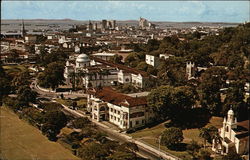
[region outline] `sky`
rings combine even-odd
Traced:
[[[66,1],[2,1],[1,10],[1,19],[63,19],[88,20],[114,19],[117,20],[137,20],[141,17],[145,18],[151,21],[162,21],[185,22],[189,21],[196,22],[242,22],[249,21],[250,17],[250,1],[201,1],[141,1],[76,1],[72,1],[68,0]]]

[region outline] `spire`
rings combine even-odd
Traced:
[[[26,33],[25,29],[24,20],[22,18],[22,37],[24,37]]]

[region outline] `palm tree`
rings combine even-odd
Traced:
[[[75,82],[76,74],[74,70],[73,72],[69,73],[69,76],[71,81],[73,92],[75,89]]]
[[[207,139],[208,141],[210,138],[209,129],[204,127],[200,129],[200,133],[199,136],[200,137],[204,139],[204,149],[206,146]]]

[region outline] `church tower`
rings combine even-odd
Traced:
[[[232,129],[238,128],[237,127],[237,120],[234,116],[234,112],[233,112],[232,108],[228,111],[227,116],[227,118],[224,118],[223,127],[222,135],[221,135],[223,139],[226,137],[232,141],[234,142],[234,140],[230,138],[233,138],[232,133],[231,134]]]
[[[22,38],[24,38],[26,34],[24,22],[24,20],[22,20],[22,27],[21,34]]]
[[[186,73],[188,80],[189,80],[195,77],[196,67],[195,69],[195,64],[191,62],[187,62],[186,65]]]

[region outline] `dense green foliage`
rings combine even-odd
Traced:
[[[178,144],[180,144],[183,140],[184,139],[183,136],[182,130],[178,128],[172,127],[165,129],[161,136],[161,144],[165,145],[166,146],[170,149],[172,149],[176,148]]]
[[[62,84],[64,84],[64,75],[63,77],[64,69],[64,64],[56,62],[55,62],[48,64],[48,65],[43,72],[38,75],[38,84],[42,86],[42,87],[51,88],[54,90],[57,87]]]

